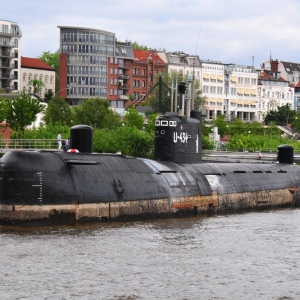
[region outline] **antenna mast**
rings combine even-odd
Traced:
[[[193,59],[193,64],[192,75],[193,75],[192,79],[191,96],[191,110],[194,110],[194,82],[195,78],[194,73],[195,73],[194,69],[195,65],[195,58],[198,45],[200,35],[202,26],[202,23],[199,30],[199,32],[196,46],[195,53]]]

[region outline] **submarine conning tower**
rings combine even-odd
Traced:
[[[202,161],[202,147],[201,138],[202,134],[201,125],[201,112],[192,110],[190,113],[190,117],[179,116],[177,112],[168,112],[164,115],[161,115],[156,118],[155,125],[155,136],[154,159],[162,161],[169,161],[179,163],[198,163]]]

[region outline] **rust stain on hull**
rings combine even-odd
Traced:
[[[153,215],[174,214],[182,211],[194,213],[204,213],[208,211],[216,212],[237,211],[245,209],[254,209],[268,207],[275,207],[286,206],[292,204],[298,191],[296,189],[293,193],[288,189],[279,190],[261,191],[231,194],[219,195],[214,190],[211,196],[201,196],[183,197],[147,200],[99,203],[91,204],[50,205],[0,205],[0,221],[6,221],[10,222],[49,219],[57,219],[63,222],[66,218],[78,221],[86,219],[111,220],[126,216],[137,217],[140,215]]]

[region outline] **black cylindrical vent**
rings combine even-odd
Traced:
[[[89,126],[85,125],[76,125],[71,128],[70,135],[70,149],[76,149],[80,152],[87,153],[92,153],[93,151],[93,128]]]
[[[200,120],[201,118],[202,113],[201,111],[191,110],[190,113],[190,117],[195,119]]]
[[[293,164],[294,162],[294,149],[292,146],[288,145],[281,145],[279,146],[278,147],[277,158],[279,162],[280,163],[284,163]]]

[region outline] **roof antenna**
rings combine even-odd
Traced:
[[[252,66],[254,69],[254,56],[252,56]]]
[[[196,54],[196,53],[198,45],[200,35],[202,26],[202,23],[199,30],[199,32],[197,42],[195,52],[195,56]]]
[[[192,109],[193,111],[194,109],[194,89],[195,73],[195,58],[197,50],[200,34],[201,33],[202,23],[200,26],[197,42],[195,52],[193,59],[192,76],[192,80],[191,93],[191,97],[190,102],[191,100],[190,106]]]

